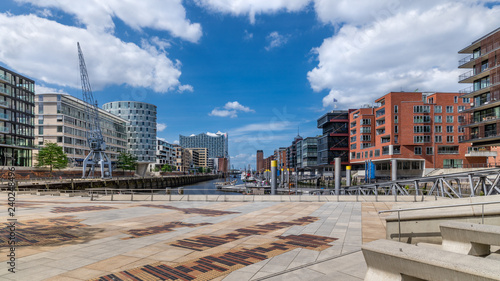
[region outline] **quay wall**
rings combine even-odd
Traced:
[[[125,189],[162,189],[168,187],[177,187],[215,179],[219,177],[216,175],[184,175],[182,176],[172,176],[150,177],[139,178],[135,177],[104,179],[83,179],[79,178],[48,181],[19,181],[17,186],[21,189],[70,190],[84,190],[90,188],[102,188]]]

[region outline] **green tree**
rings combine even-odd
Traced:
[[[161,170],[163,172],[172,172],[172,166],[171,166],[167,164],[163,166]]]
[[[62,147],[58,146],[57,143],[46,142],[43,147],[39,151],[37,157],[37,167],[48,166],[50,167],[50,172],[52,172],[53,168],[60,169],[64,168],[68,165],[68,160],[67,156],[64,152]]]
[[[137,165],[137,157],[131,153],[121,152],[118,157],[117,166],[117,167],[122,169],[123,173],[126,170],[130,171],[131,170],[135,170]]]

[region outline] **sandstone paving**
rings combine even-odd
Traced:
[[[171,202],[138,201],[128,202],[91,201],[87,198],[77,198],[19,195],[18,202],[30,207],[19,207],[16,217],[21,224],[17,231],[27,245],[16,248],[16,274],[7,271],[5,246],[0,249],[0,280],[97,280],[102,277],[118,280],[133,280],[134,276],[143,280],[162,280],[161,276],[191,276],[201,280],[254,280],[275,274],[270,280],[308,280],[326,278],[331,274],[338,274],[339,280],[361,280],[366,270],[363,258],[359,254],[362,243],[385,236],[385,225],[381,216],[377,212],[391,207],[393,203],[385,202],[202,202],[195,201]],[[322,263],[333,258],[338,262],[351,258],[343,271],[329,271],[331,266]],[[185,248],[179,241],[195,243],[195,248]],[[45,232],[37,231],[40,222],[44,223]],[[318,269],[306,265],[313,263],[318,263]],[[7,216],[0,216],[3,221],[7,221]]]

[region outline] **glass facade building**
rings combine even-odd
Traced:
[[[5,166],[32,166],[32,153],[34,142],[34,117],[35,112],[34,95],[35,82],[32,80],[2,67],[0,67],[0,165]]]
[[[136,156],[138,162],[154,163],[156,162],[157,132],[156,126],[157,112],[157,106],[148,103],[132,101],[116,101],[107,103],[102,106],[104,110],[109,112],[126,120],[127,122],[127,148],[128,152]]]
[[[208,148],[208,158],[228,158],[228,134],[219,132],[215,134],[211,133],[202,133],[197,135],[185,136],[179,135],[180,146],[187,148]]]
[[[35,95],[36,104],[35,108],[36,118],[35,132],[37,144],[41,146],[46,142],[51,142],[56,143],[61,146],[72,163],[77,166],[81,166],[83,160],[89,152],[86,135],[87,121],[85,102],[70,95],[57,93],[46,93]],[[126,121],[124,119],[98,108],[101,129],[106,145],[106,153],[114,163],[116,161],[120,152],[125,152],[127,148]]]

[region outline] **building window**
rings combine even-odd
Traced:
[[[470,98],[462,98],[462,102],[465,103],[470,103]]]
[[[435,142],[438,143],[442,143],[442,136],[440,135],[436,135],[435,138]]]
[[[395,115],[394,118],[394,123],[396,123],[397,125],[398,121],[398,115]]]
[[[433,147],[426,147],[426,154],[429,155],[433,155],[434,154],[433,151]]]
[[[454,103],[458,103],[458,96],[454,96]]]
[[[446,126],[446,132],[449,133],[453,133],[454,131],[454,126]]]
[[[398,113],[398,105],[394,105],[394,113]]]
[[[435,133],[442,133],[442,126],[440,125],[436,125],[435,128]]]
[[[57,132],[62,132],[63,131],[63,127],[61,126],[57,126]]]
[[[430,133],[431,131],[431,126],[429,125],[420,125],[418,126],[414,126],[414,133]]]
[[[350,147],[352,150],[356,149],[356,144],[355,143],[350,145],[352,146]]]
[[[434,118],[435,119],[434,122],[437,123],[442,123],[442,116],[440,115],[435,115]]]
[[[434,113],[442,113],[442,106],[440,106],[436,105],[435,107],[434,105]]]
[[[38,133],[39,135],[43,135],[43,126],[39,126],[38,129]]]
[[[459,112],[460,112],[464,110],[465,110],[465,106],[459,106],[457,107],[458,111]]]
[[[420,135],[418,136],[414,136],[414,143],[430,143],[431,137],[432,136],[424,135],[425,136]]]
[[[38,119],[38,124],[43,124],[44,120],[44,117],[43,116],[39,116]]]
[[[430,113],[430,106],[426,105],[418,105],[420,106],[415,106],[413,107],[414,111],[414,113]]]
[[[361,136],[360,140],[363,141],[371,141],[371,135],[361,135]]]
[[[396,126],[398,125],[394,126],[394,133],[398,133],[398,126]]]
[[[363,134],[367,133],[371,133],[371,127],[361,127],[360,129],[360,133]]]
[[[430,116],[426,115],[417,115],[413,117],[414,121],[414,123],[430,123]]]
[[[38,108],[38,114],[43,114],[44,110],[43,107],[43,103],[39,103]]]
[[[370,125],[371,123],[371,119],[362,119],[361,125]]]
[[[463,166],[463,159],[444,159],[443,162],[443,168],[462,168]]]
[[[379,157],[380,155],[380,149],[376,149],[374,155],[375,157]]]
[[[421,155],[422,153],[422,147],[418,146],[414,148],[414,154],[417,155]]]
[[[64,140],[61,140],[64,138],[62,136],[58,136],[57,138],[57,142],[60,143]]]
[[[446,136],[447,143],[453,143],[454,141],[454,137],[452,136]]]
[[[446,113],[453,113],[453,106],[446,106]]]
[[[453,123],[454,121],[454,120],[453,116],[446,116],[446,122],[449,123]]]

